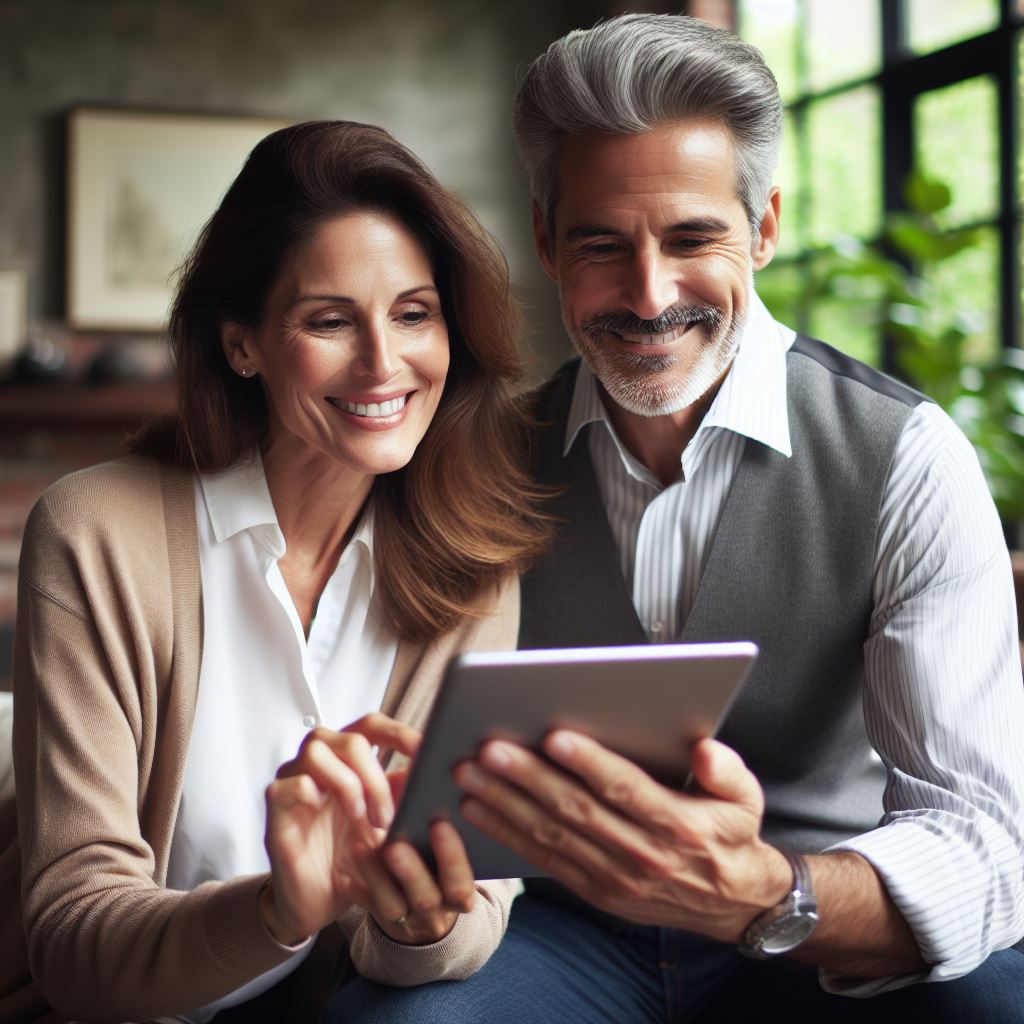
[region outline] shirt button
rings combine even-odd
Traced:
[[[309,729],[313,728],[317,724],[317,720],[315,716],[311,715],[305,715],[302,720],[304,726]]]
[[[664,627],[664,623],[660,620],[656,620],[651,623],[651,628],[652,632],[661,633]]]

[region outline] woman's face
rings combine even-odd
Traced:
[[[376,475],[405,466],[428,428],[439,403],[449,363],[448,335],[431,264],[423,247],[401,222],[385,214],[365,210],[324,221],[312,239],[294,252],[268,296],[261,325],[252,331],[227,324],[224,333],[225,352],[236,372],[255,370],[261,377],[269,408],[268,446],[306,446],[361,474]]]

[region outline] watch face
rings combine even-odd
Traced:
[[[804,913],[782,917],[772,923],[766,928],[761,948],[767,954],[782,953],[794,948],[804,941],[814,930],[818,919],[816,914]]]

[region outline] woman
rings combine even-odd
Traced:
[[[0,887],[10,908],[22,883],[23,911],[4,920],[1,1019],[30,1021],[53,1007],[61,1018],[134,1020],[178,1016],[204,1022],[223,1009],[240,1020],[310,1018],[310,1007],[287,1009],[287,986],[318,932],[339,920],[356,970],[394,985],[463,976],[482,964],[502,934],[511,894],[507,882],[475,887],[457,832],[444,822],[433,827],[434,875],[408,843],[381,844],[403,776],[384,774],[373,747],[410,757],[443,666],[458,649],[514,647],[518,612],[513,574],[541,547],[546,533],[514,451],[521,427],[507,388],[517,374],[516,315],[501,254],[472,216],[381,128],[323,121],[283,129],[260,142],[206,228],[184,270],[170,320],[180,415],[141,434],[132,457],[65,478],[46,493],[30,517],[23,546],[15,660],[17,829],[1,861]],[[321,991],[327,981],[310,958],[296,996]]]

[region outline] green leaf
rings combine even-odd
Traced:
[[[908,175],[903,190],[904,199],[909,209],[921,214],[932,215],[948,207],[952,201],[952,192],[948,185],[927,177],[919,171],[915,170]]]

